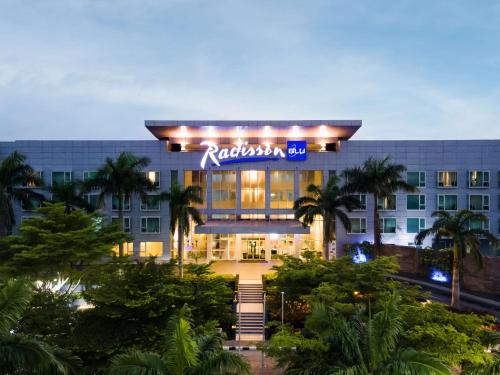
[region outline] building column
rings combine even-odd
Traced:
[[[235,237],[235,257],[236,261],[240,261],[242,259],[241,248],[241,243],[242,237],[241,239],[241,234],[236,234]]]
[[[266,261],[270,261],[271,259],[271,251],[270,246],[271,248],[270,234],[266,234],[265,237],[264,245],[265,255],[265,259]]]
[[[300,257],[301,249],[300,238],[300,234],[294,234],[294,239],[295,255],[296,257]]]

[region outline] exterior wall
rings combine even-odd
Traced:
[[[382,212],[380,217],[397,217],[397,234],[383,235],[383,242],[388,244],[403,245],[413,242],[414,235],[406,235],[406,217],[426,217],[426,227],[432,223],[431,214],[437,207],[437,195],[441,193],[458,194],[458,209],[467,207],[468,193],[490,194],[490,210],[486,213],[490,219],[490,231],[498,234],[499,202],[500,139],[486,141],[342,141],[339,152],[309,153],[305,162],[291,162],[284,160],[247,164],[233,164],[220,167],[207,166],[208,175],[207,192],[209,208],[211,200],[211,172],[216,169],[230,169],[238,171],[248,169],[265,170],[268,181],[270,170],[295,170],[295,197],[298,196],[298,170],[322,170],[324,183],[328,179],[328,170],[334,170],[340,173],[343,169],[358,165],[371,156],[380,158],[389,155],[395,162],[405,164],[409,171],[426,171],[426,187],[420,190],[426,195],[426,209],[422,211],[408,212],[406,208],[406,193],[397,193],[397,210],[392,212]],[[47,183],[50,184],[51,171],[73,171],[73,178],[82,179],[84,171],[94,171],[103,163],[106,157],[114,157],[124,150],[143,156],[147,156],[152,160],[148,170],[160,171],[161,184],[160,191],[168,190],[170,186],[170,170],[179,170],[179,181],[183,183],[183,170],[199,170],[202,153],[166,152],[164,141],[18,141],[14,142],[0,142],[0,159],[15,150],[25,154],[35,170],[42,170]],[[163,241],[164,258],[170,257],[170,244],[168,203],[162,202],[160,212],[141,212],[139,198],[132,199],[132,206],[130,214],[132,222],[132,233],[135,237],[134,250],[139,253],[139,241]],[[348,213],[352,217],[367,217],[367,234],[349,234],[339,225],[337,229],[337,249],[342,250],[345,244],[366,240],[373,241],[373,223],[372,210],[374,202],[368,196],[367,203],[367,210]],[[490,171],[490,189],[471,189],[467,187],[467,172],[471,169]],[[268,202],[263,210],[244,210],[240,208],[240,194],[237,188],[237,208],[227,210],[203,210],[206,214],[223,213],[240,215],[245,213],[286,214],[294,211],[283,209],[271,210]],[[161,216],[161,234],[140,234],[140,216]],[[458,187],[451,189],[437,187],[437,173],[440,169],[458,171]],[[22,213],[20,207],[16,207],[17,220],[28,213]],[[106,210],[107,214],[111,214],[109,201]],[[269,190],[266,191],[266,201],[269,202]],[[430,245],[429,240],[423,245]]]

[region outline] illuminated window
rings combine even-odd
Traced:
[[[379,210],[390,211],[396,210],[396,196],[397,195],[393,194],[387,197],[379,197],[377,201],[377,205]]]
[[[425,229],[425,218],[407,218],[407,233],[412,234],[416,234]]]
[[[235,259],[235,247],[236,235],[232,234],[212,234],[211,253],[211,258],[215,260],[230,260]]]
[[[438,187],[442,187],[449,188],[457,187],[457,172],[453,171],[439,171],[437,177],[437,181]]]
[[[159,188],[160,186],[160,172],[158,171],[146,171],[148,172],[144,172],[146,177],[153,183],[156,188]]]
[[[272,214],[268,217],[270,217],[270,220],[291,220],[295,219],[295,215],[293,214]]]
[[[187,169],[184,173],[184,183],[185,187],[192,186],[198,186],[201,190],[201,197],[204,203],[200,204],[196,204],[195,207],[200,208],[206,208],[207,180],[207,171],[201,171],[195,170],[191,171]]]
[[[351,218],[350,220],[351,224],[351,228],[349,232],[347,233],[354,234],[359,234],[366,233],[366,218]]]
[[[228,171],[216,171],[212,172],[212,208],[217,209],[232,209],[236,208],[236,172],[227,170]]]
[[[144,197],[144,199],[141,199],[141,210],[144,211],[156,211],[160,210],[160,196],[157,194],[146,195],[148,196]]]
[[[141,242],[140,245],[140,256],[143,257],[148,257],[152,256],[159,257],[163,255],[163,243],[161,242]]]
[[[322,187],[322,183],[323,175],[322,171],[318,170],[304,170],[299,172],[299,196],[306,196],[311,194],[307,192],[308,186],[312,184]]]
[[[426,183],[426,177],[425,172],[421,171],[416,171],[418,172],[407,172],[407,183],[417,188],[421,187],[425,187]]]
[[[381,217],[380,222],[381,233],[388,234],[392,234],[396,233],[396,218],[382,218]]]
[[[129,211],[130,209],[130,196],[124,196],[122,202],[122,209],[125,211]],[[112,198],[112,210],[116,211],[119,210],[119,198],[117,195],[113,195]]]
[[[141,233],[160,233],[160,218],[158,217],[142,217],[141,220]]]
[[[241,214],[240,217],[240,219],[245,220],[263,220],[267,217],[266,216],[265,214]]]
[[[246,171],[241,171],[241,209],[265,209],[265,171],[261,170],[248,170]]]
[[[123,217],[123,231],[128,233],[129,232],[131,231],[131,220],[129,216],[125,216],[127,217]],[[113,217],[112,219],[112,223],[118,223],[119,218],[117,217]]]
[[[487,171],[480,171],[474,170],[468,172],[468,186],[471,188],[485,188],[489,187],[489,172]]]
[[[323,221],[321,216],[316,216],[312,224],[309,226],[310,232],[309,234],[300,234],[300,247],[301,251],[309,250],[316,252],[321,257],[323,250]]]
[[[269,235],[271,251],[271,256],[294,255],[295,253],[295,238],[293,234],[271,234]]]
[[[457,195],[438,195],[437,205],[437,209],[440,210],[454,211],[457,210],[457,203],[458,199]]]
[[[294,171],[270,171],[270,208],[281,209],[289,209],[293,208],[294,200]]]
[[[490,202],[489,195],[469,195],[469,209],[473,211],[488,211],[489,209],[489,204]]]
[[[55,171],[57,172],[52,172],[52,186],[61,185],[67,184],[68,183],[72,181],[72,172],[68,171]]]
[[[425,195],[412,194],[408,194],[407,197],[407,210],[425,210],[426,206],[426,202]]]
[[[123,245],[123,252],[125,256],[133,256],[134,254],[133,247],[133,243],[131,242],[124,242]],[[117,257],[118,255],[119,257],[119,245],[115,245],[113,248],[113,250]]]

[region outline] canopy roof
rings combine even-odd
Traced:
[[[300,221],[296,220],[208,220],[205,224],[196,226],[194,230],[196,234],[269,234],[273,233],[278,234],[307,234],[310,232],[309,227],[304,227]]]

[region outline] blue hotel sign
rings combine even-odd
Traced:
[[[290,161],[305,161],[307,156],[307,145],[305,140],[300,141],[287,141],[286,153],[279,147],[272,148],[269,144],[262,146],[260,145],[256,146],[248,145],[248,142],[238,144],[231,148],[220,148],[214,141],[204,141],[199,144],[207,147],[200,163],[201,168],[205,169],[207,161],[211,161],[211,166],[218,166],[238,163],[266,161],[277,161],[283,159]]]

